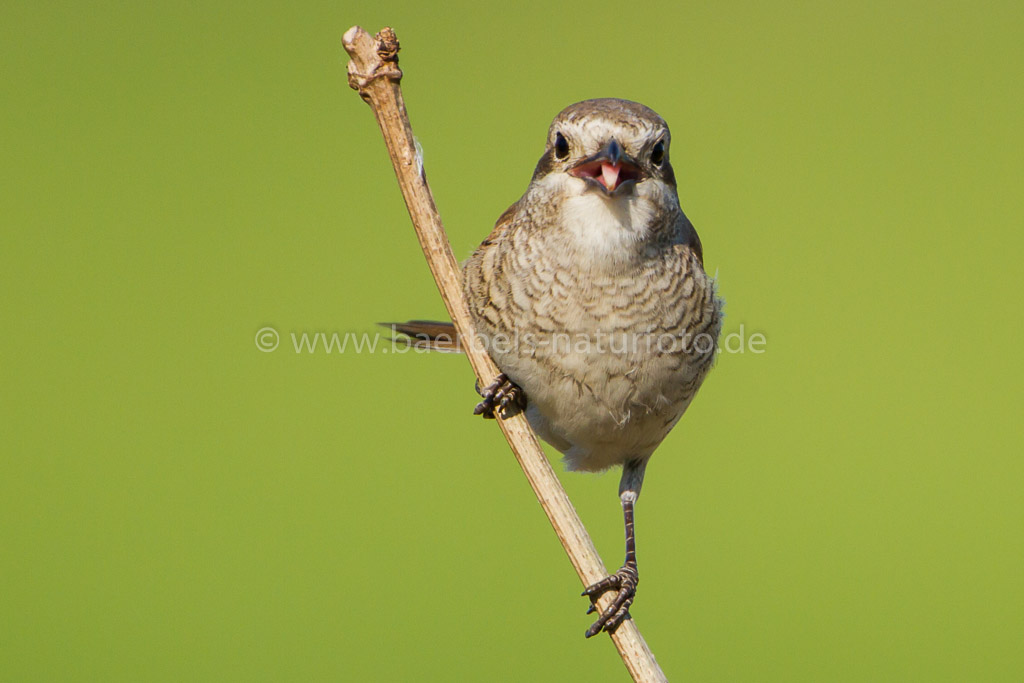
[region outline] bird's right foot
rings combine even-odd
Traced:
[[[616,597],[612,604],[600,614],[598,619],[585,633],[586,638],[592,637],[603,630],[609,633],[613,633],[623,621],[630,617],[629,609],[634,600],[638,584],[638,573],[636,561],[627,561],[625,565],[615,573],[589,586],[581,594],[590,598],[592,603],[587,612],[589,614],[597,610],[596,601],[601,594],[610,591],[616,592]]]
[[[494,419],[497,415],[505,419],[520,412],[526,407],[526,399],[525,394],[521,388],[510,380],[505,374],[501,373],[493,382],[482,390],[477,386],[477,391],[484,399],[474,408],[474,415],[481,415],[486,419]]]

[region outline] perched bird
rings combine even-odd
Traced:
[[[619,492],[625,520],[626,552],[624,564],[617,572],[586,588],[583,594],[593,602],[605,591],[617,591],[614,602],[586,632],[586,637],[615,630],[628,616],[638,582],[633,512],[651,455],[686,410],[713,364],[722,316],[714,280],[704,272],[701,241],[680,207],[670,156],[670,132],[664,120],[647,106],[619,99],[595,99],[572,104],[556,116],[548,131],[546,147],[525,194],[498,219],[496,227],[464,265],[464,291],[477,332],[502,374],[484,390],[476,414],[506,416],[522,408],[536,433],[563,453],[567,469],[597,472],[619,465],[623,467]],[[413,321],[394,328],[438,349],[459,350],[450,324]]]

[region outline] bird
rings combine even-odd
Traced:
[[[549,125],[544,151],[521,198],[500,216],[493,230],[463,265],[463,288],[477,335],[502,373],[491,384],[477,391],[483,396],[473,412],[491,419],[523,412],[535,433],[561,452],[568,470],[599,472],[621,465],[619,496],[624,518],[626,555],[621,569],[584,589],[591,602],[587,614],[595,613],[598,596],[613,590],[617,595],[584,634],[613,633],[630,614],[639,581],[633,513],[651,456],[685,412],[714,364],[724,309],[715,280],[704,271],[702,244],[694,227],[681,209],[670,154],[670,131],[664,119],[645,105],[615,97],[576,102],[562,110]],[[450,323],[415,320],[390,326],[426,348],[458,352],[462,345]]]

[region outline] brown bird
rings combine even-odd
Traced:
[[[688,407],[713,364],[723,314],[713,279],[704,272],[701,241],[680,207],[670,157],[670,131],[662,118],[644,105],[619,99],[595,99],[573,104],[557,115],[549,129],[546,147],[525,194],[499,218],[493,231],[464,265],[464,290],[478,335],[503,374],[484,390],[476,414],[506,416],[522,408],[536,433],[563,453],[567,469],[596,472],[623,465],[619,492],[625,520],[626,554],[622,568],[583,591],[593,601],[609,589],[617,592],[614,602],[586,632],[586,637],[615,630],[629,614],[638,583],[633,513],[649,458]],[[451,324],[414,321],[393,327],[437,350],[459,350]]]

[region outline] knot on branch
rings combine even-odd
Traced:
[[[354,59],[349,62],[347,71],[349,86],[358,92],[363,99],[369,101],[368,86],[376,80],[383,77],[397,83],[404,75],[397,65],[400,45],[394,30],[387,26],[376,34],[373,47],[374,52],[367,54],[369,50],[364,50],[361,55],[356,55],[359,49],[354,42],[357,35],[368,37],[362,29],[358,29],[358,34],[353,34],[353,40],[349,40],[349,35],[358,28],[354,27],[346,36],[346,49]],[[355,64],[360,57],[367,70],[360,70]],[[372,65],[367,63],[373,59],[372,55],[377,56]]]
[[[376,51],[378,56],[382,62],[389,62],[394,63],[397,67],[398,59],[398,53],[400,49],[400,44],[394,31],[391,27],[384,27],[381,31],[376,34]]]

